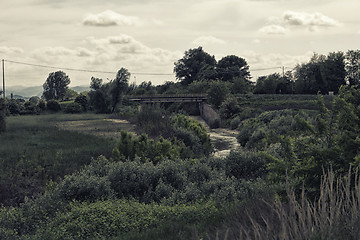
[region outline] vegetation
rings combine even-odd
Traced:
[[[91,92],[79,94],[69,91],[46,100],[33,97],[28,100],[6,99],[5,106],[0,105],[0,112],[8,114],[5,131],[0,136],[0,163],[3,167],[0,173],[0,239],[266,239],[359,239],[358,223],[359,187],[360,179],[356,169],[360,160],[360,111],[358,106],[360,102],[358,51],[340,52],[314,56],[309,63],[302,64],[282,76],[276,73],[258,78],[255,84],[251,85],[249,67],[244,59],[231,54],[218,61],[200,47],[185,52],[185,56],[175,63],[174,71],[180,82],[154,86],[149,82],[128,85],[130,73],[121,67],[114,80],[105,83],[99,78],[91,78]],[[213,149],[206,127],[187,115],[198,112],[197,106],[189,107],[179,103],[148,106],[138,106],[124,98],[125,94],[150,95],[151,94],[206,93],[210,104],[220,113],[222,126],[227,126],[237,130],[240,147],[224,157],[211,156]],[[127,119],[136,125],[136,131],[130,133],[104,123],[108,117]],[[104,130],[114,134],[106,137],[94,134]],[[87,121],[93,121],[92,129],[85,130]],[[322,96],[314,94],[331,92],[337,95]],[[4,127],[4,116],[0,120],[0,132]],[[84,111],[113,114],[105,115],[88,113]],[[219,121],[211,125],[220,125]]]
[[[70,83],[70,79],[65,73],[61,71],[56,71],[58,72],[54,72],[50,73],[46,81],[43,85],[44,90],[43,95],[46,100],[53,100],[51,99],[58,100],[64,100],[68,86]]]
[[[1,204],[10,205],[16,205],[22,202],[27,198],[31,198],[43,192],[46,185],[49,181],[58,181],[66,175],[78,170],[85,165],[90,163],[92,157],[96,157],[101,154],[110,157],[115,143],[109,140],[74,132],[57,129],[55,125],[62,121],[75,120],[100,119],[105,117],[91,114],[83,115],[55,115],[39,115],[7,117],[7,131],[0,135],[1,146],[0,147],[0,161],[1,167],[0,180]]]

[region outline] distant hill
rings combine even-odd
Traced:
[[[10,97],[11,93],[12,93],[15,98],[25,98],[25,99],[35,96],[41,97],[41,96],[43,92],[43,87],[41,86],[26,87],[22,86],[10,86],[5,88],[7,98],[8,97]],[[71,87],[69,88],[79,93],[90,90],[90,87],[85,85],[80,86]]]

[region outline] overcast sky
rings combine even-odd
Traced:
[[[245,58],[249,65],[254,81],[257,76],[281,70],[281,66],[291,69],[298,63],[307,62],[314,53],[325,54],[336,51],[345,51],[359,48],[360,38],[360,0],[354,0],[150,0],[8,0],[1,0],[0,21],[0,58],[5,60],[6,85],[11,86],[16,85],[33,86],[43,84],[50,72],[63,69],[71,78],[71,86],[89,85],[91,76],[107,79],[113,79],[117,70],[124,66],[132,73],[131,80],[138,84],[144,81],[151,81],[156,85],[168,80],[175,81],[173,73],[174,62],[181,58],[186,50],[200,46],[218,60],[227,55],[235,55]],[[24,65],[7,61],[58,67],[53,69]],[[90,73],[69,70],[68,68],[101,71]],[[266,71],[258,70],[271,67],[275,69]],[[145,75],[149,73],[170,75]]]

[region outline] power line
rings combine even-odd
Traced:
[[[44,68],[60,69],[64,70],[73,71],[84,72],[95,73],[114,74],[118,73],[117,72],[107,71],[103,71],[84,69],[80,69],[64,67],[58,67],[54,66],[44,65],[29,63],[22,62],[9,60],[5,60],[6,62],[23,65]],[[131,74],[138,75],[153,75],[157,76],[162,75],[174,75],[173,73],[169,74],[170,73],[147,73],[135,72]]]
[[[63,67],[59,67],[55,66],[45,65],[30,63],[23,62],[10,60],[3,60],[10,63],[12,63],[22,65],[37,67],[43,68],[60,69],[64,70],[81,72],[96,73],[111,74],[115,74],[118,72],[108,71],[92,70],[86,69],[82,69]],[[135,72],[131,73],[134,75],[138,75],[157,76],[172,76],[175,74],[173,73],[152,73]],[[250,69],[251,72],[277,69],[281,69],[284,67],[270,67],[266,68]]]

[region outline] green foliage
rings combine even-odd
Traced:
[[[194,81],[205,80],[210,80],[215,79],[216,75],[215,67],[216,63],[215,57],[210,55],[204,51],[201,46],[197,48],[186,51],[184,57],[176,62],[175,63],[174,71],[178,80],[180,80],[183,85],[188,85]]]
[[[198,153],[207,155],[213,150],[212,145],[210,141],[210,138],[204,126],[200,123],[192,119],[180,114],[177,114],[171,118],[172,125],[174,129],[175,133],[175,137],[179,139],[184,141],[185,145],[193,148],[193,150],[198,152]],[[196,147],[200,144],[200,148]],[[197,144],[198,140],[199,138],[199,144]]]
[[[61,106],[60,106],[59,102],[53,99],[50,100],[46,102],[48,103],[46,105],[48,110],[55,112],[57,112],[61,110]]]
[[[58,72],[51,72],[43,85],[44,90],[43,95],[46,100],[64,100],[64,98],[68,89],[68,85],[70,84],[70,79],[65,73],[61,71],[56,71]]]
[[[5,104],[3,99],[0,99],[0,133],[4,132],[6,129],[5,111],[6,110],[5,108]]]
[[[249,119],[241,123],[238,128],[239,132],[237,139],[241,145],[249,149],[253,149],[264,150],[268,148],[271,144],[280,143],[282,136],[296,136],[303,133],[302,132],[304,129],[304,121],[312,119],[307,114],[294,110],[281,110],[277,111],[265,112],[255,118]]]
[[[340,86],[344,85],[346,84],[345,77],[346,75],[344,59],[345,59],[344,54],[340,52],[329,53],[328,56],[315,54],[308,63],[299,65],[296,66],[294,76],[296,80],[295,83],[295,92],[302,94],[315,94],[319,92],[323,94],[328,94],[330,90],[335,93],[338,93]]]
[[[230,84],[226,82],[218,81],[212,81],[210,84],[210,86],[207,92],[208,96],[208,100],[210,104],[211,104],[217,108],[219,108],[221,104],[225,101],[230,93]]]
[[[116,78],[108,83],[104,84],[102,83],[102,79],[92,77],[91,80],[90,86],[93,90],[89,92],[90,102],[89,100],[90,105],[96,112],[101,113],[114,113],[119,103],[121,103],[123,95],[126,91],[128,87],[128,83],[130,76],[130,74],[127,69],[121,68],[117,73]]]
[[[218,78],[223,81],[229,81],[234,82],[234,79],[239,78],[249,81],[251,76],[250,77],[249,67],[245,59],[242,58],[234,55],[228,55],[219,60],[217,64],[217,68],[216,69],[218,74]]]
[[[140,159],[140,161],[145,162],[150,161],[156,164],[164,159],[176,159],[180,157],[180,147],[171,143],[170,141],[165,139],[161,137],[156,141],[149,139],[147,135],[143,134],[137,137],[133,137],[129,132],[121,131],[120,139],[116,147],[113,151],[112,159],[116,161],[132,161],[136,158]]]
[[[93,119],[104,118],[104,116],[90,114],[84,115],[67,115],[51,114],[49,115],[15,116],[7,117],[7,131],[0,135],[0,162],[1,166],[0,173],[0,203],[6,205],[16,205],[24,201],[25,197],[31,198],[42,192],[46,184],[50,180],[57,181],[65,175],[80,169],[84,165],[90,163],[92,157],[96,157],[101,154],[110,157],[112,149],[115,145],[114,141],[80,133],[61,130],[56,127],[54,127],[63,121],[85,119]]]
[[[240,106],[238,103],[237,99],[234,97],[232,96],[228,98],[221,104],[220,109],[220,115],[222,119],[229,119],[233,117],[233,116],[241,111]]]
[[[88,100],[86,95],[82,94],[79,95],[75,98],[74,102],[80,104],[82,108],[83,111],[86,111],[88,107]]]
[[[141,129],[141,131],[146,133],[151,136],[162,136],[166,138],[171,137],[171,126],[169,114],[164,109],[159,107],[160,106],[153,105],[155,106],[142,106],[141,111],[137,114],[136,118],[136,122],[137,126]]]
[[[67,105],[64,110],[65,113],[81,113],[83,110],[82,106],[78,103],[76,102],[72,102],[68,104]]]

